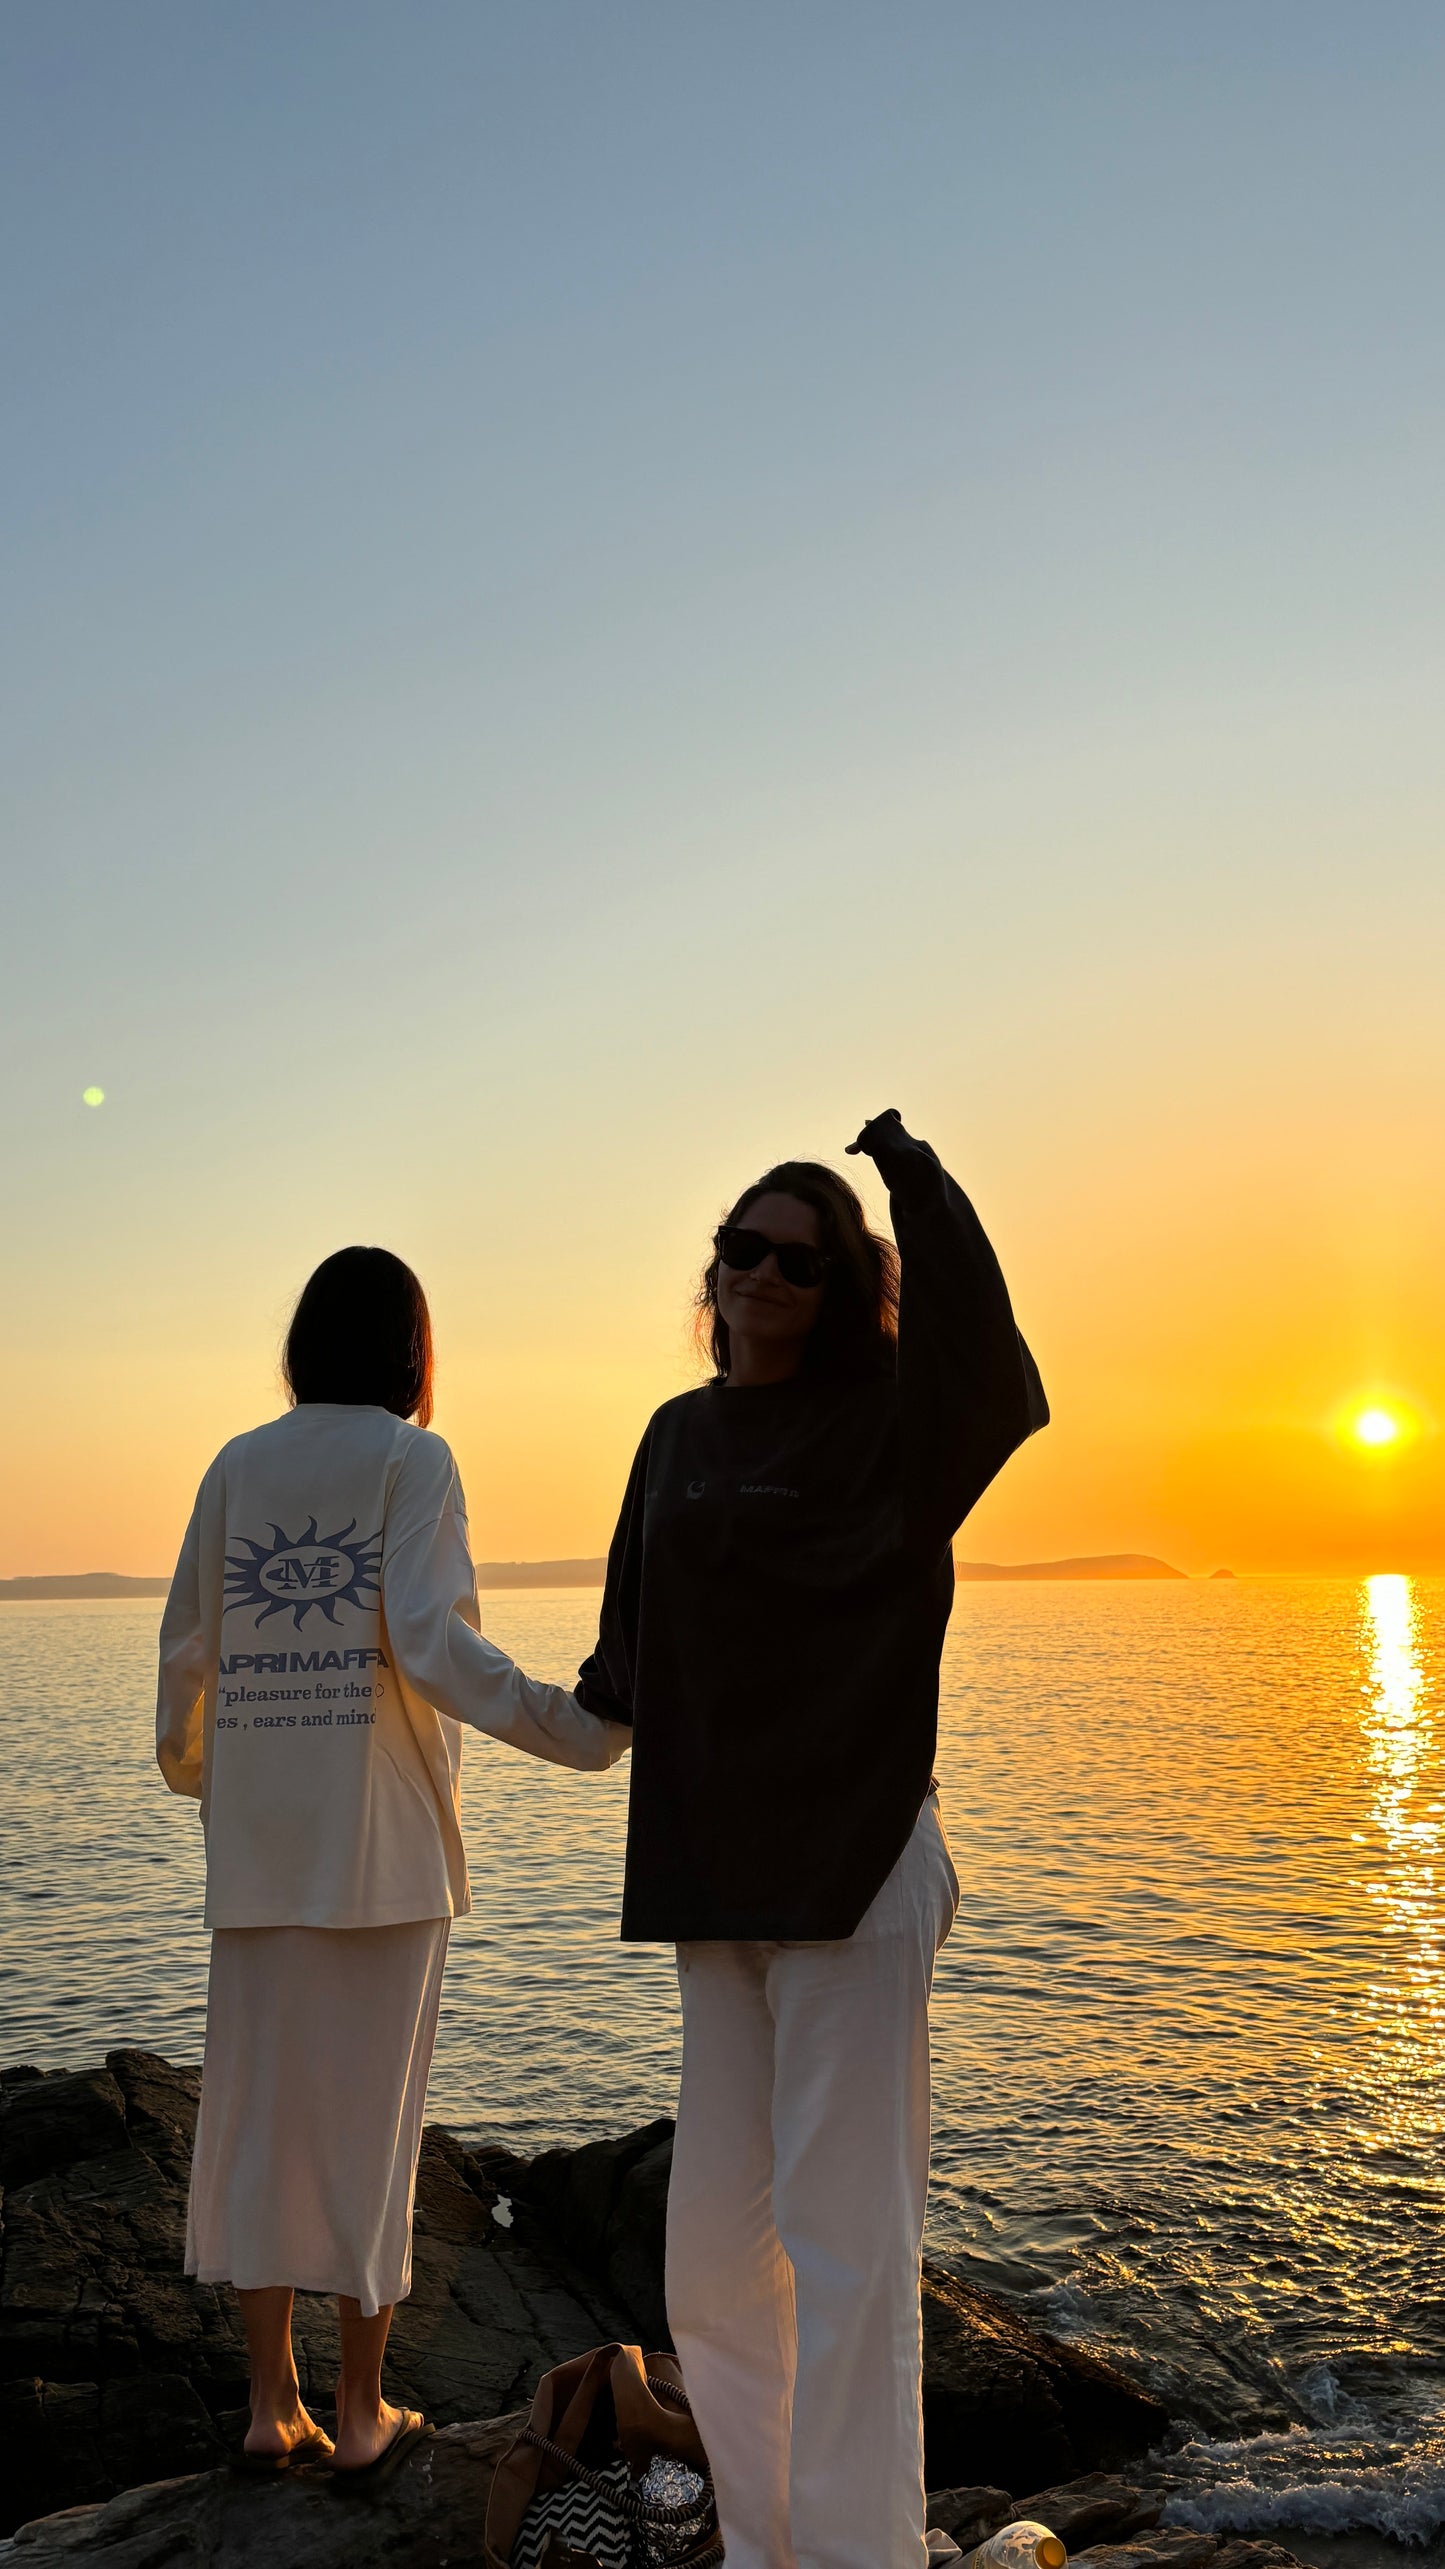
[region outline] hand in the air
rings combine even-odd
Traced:
[[[870,1118],[857,1139],[845,1148],[848,1156],[868,1151],[868,1146],[864,1137],[872,1124],[890,1120],[901,1126],[902,1120],[900,1111],[894,1107],[883,1111],[880,1115]]]

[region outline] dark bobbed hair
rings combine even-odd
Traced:
[[[433,1348],[429,1308],[419,1279],[402,1260],[383,1248],[352,1246],[332,1254],[317,1267],[302,1290],[289,1325],[281,1361],[284,1379],[294,1405],[321,1402],[381,1407],[425,1427],[433,1414]]]
[[[870,1229],[863,1204],[847,1180],[825,1164],[798,1160],[777,1164],[746,1189],[725,1218],[726,1224],[744,1223],[749,1208],[765,1194],[784,1193],[811,1207],[818,1217],[820,1245],[828,1261],[822,1306],[805,1344],[801,1372],[841,1380],[857,1380],[891,1372],[896,1364],[899,1264],[893,1243]],[[715,1250],[701,1278],[696,1300],[696,1333],[700,1350],[712,1360],[715,1381],[725,1381],[730,1369],[729,1330],[719,1311],[717,1295],[719,1259]]]

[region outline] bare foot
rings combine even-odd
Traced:
[[[406,2412],[382,2401],[378,2410],[363,2412],[358,2406],[345,2412],[339,2409],[337,2437],[332,2459],[335,2467],[343,2470],[364,2468],[379,2457],[392,2442],[403,2426]]]
[[[259,2458],[285,2458],[299,2445],[320,2434],[308,2412],[298,2399],[285,2414],[266,2414],[253,2411],[251,2424],[244,2441],[245,2454]]]

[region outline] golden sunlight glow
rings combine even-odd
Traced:
[[[1371,1407],[1361,1412],[1354,1422],[1354,1433],[1361,1443],[1374,1447],[1381,1447],[1395,1442],[1401,1434],[1400,1422],[1387,1411],[1378,1407]]]
[[[1364,1581],[1362,1633],[1370,1682],[1365,1690],[1361,1721],[1380,1856],[1366,1887],[1384,1915],[1388,1958],[1380,1980],[1369,1992],[1368,2022],[1371,2036],[1359,2066],[1400,2133],[1413,2132],[1422,2111],[1421,2082],[1438,2072],[1445,2049],[1445,1872],[1442,1868],[1441,1748],[1419,1649],[1418,1607],[1409,1577],[1381,1573]]]
[[[1374,1701],[1369,1733],[1376,1766],[1400,1786],[1412,1783],[1422,1747],[1421,1712],[1423,1678],[1415,1650],[1415,1612],[1410,1578],[1397,1574],[1376,1574],[1365,1581]],[[1386,1835],[1397,1841],[1399,1833],[1393,1816],[1386,1817]]]
[[[89,1107],[98,1107],[104,1103],[105,1093],[99,1086],[89,1086],[82,1093],[82,1100]]]

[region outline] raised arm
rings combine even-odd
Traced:
[[[584,1707],[614,1723],[630,1725],[633,1718],[633,1686],[639,1616],[643,1546],[643,1518],[650,1439],[650,1429],[635,1456],[609,1554],[596,1647],[580,1668],[576,1694]]]
[[[185,1534],[160,1627],[156,1738],[157,1761],[168,1787],[178,1795],[200,1799],[203,1781],[203,1714],[206,1655],[201,1609],[199,1572],[203,1484]]]
[[[917,1533],[950,1538],[1013,1451],[1048,1421],[1049,1413],[1037,1367],[1016,1326],[1001,1268],[973,1207],[926,1144],[907,1133],[895,1109],[869,1121],[849,1150],[870,1155],[887,1185],[901,1266],[898,1366],[904,1447],[905,1501]]]
[[[584,1709],[565,1688],[531,1679],[482,1635],[464,1504],[455,1467],[441,1439],[429,1439],[410,1473],[405,1462],[389,1509],[382,1575],[383,1605],[387,1633],[400,1673],[412,1689],[439,1712],[550,1763],[594,1771],[614,1764],[630,1745],[630,1732]]]

